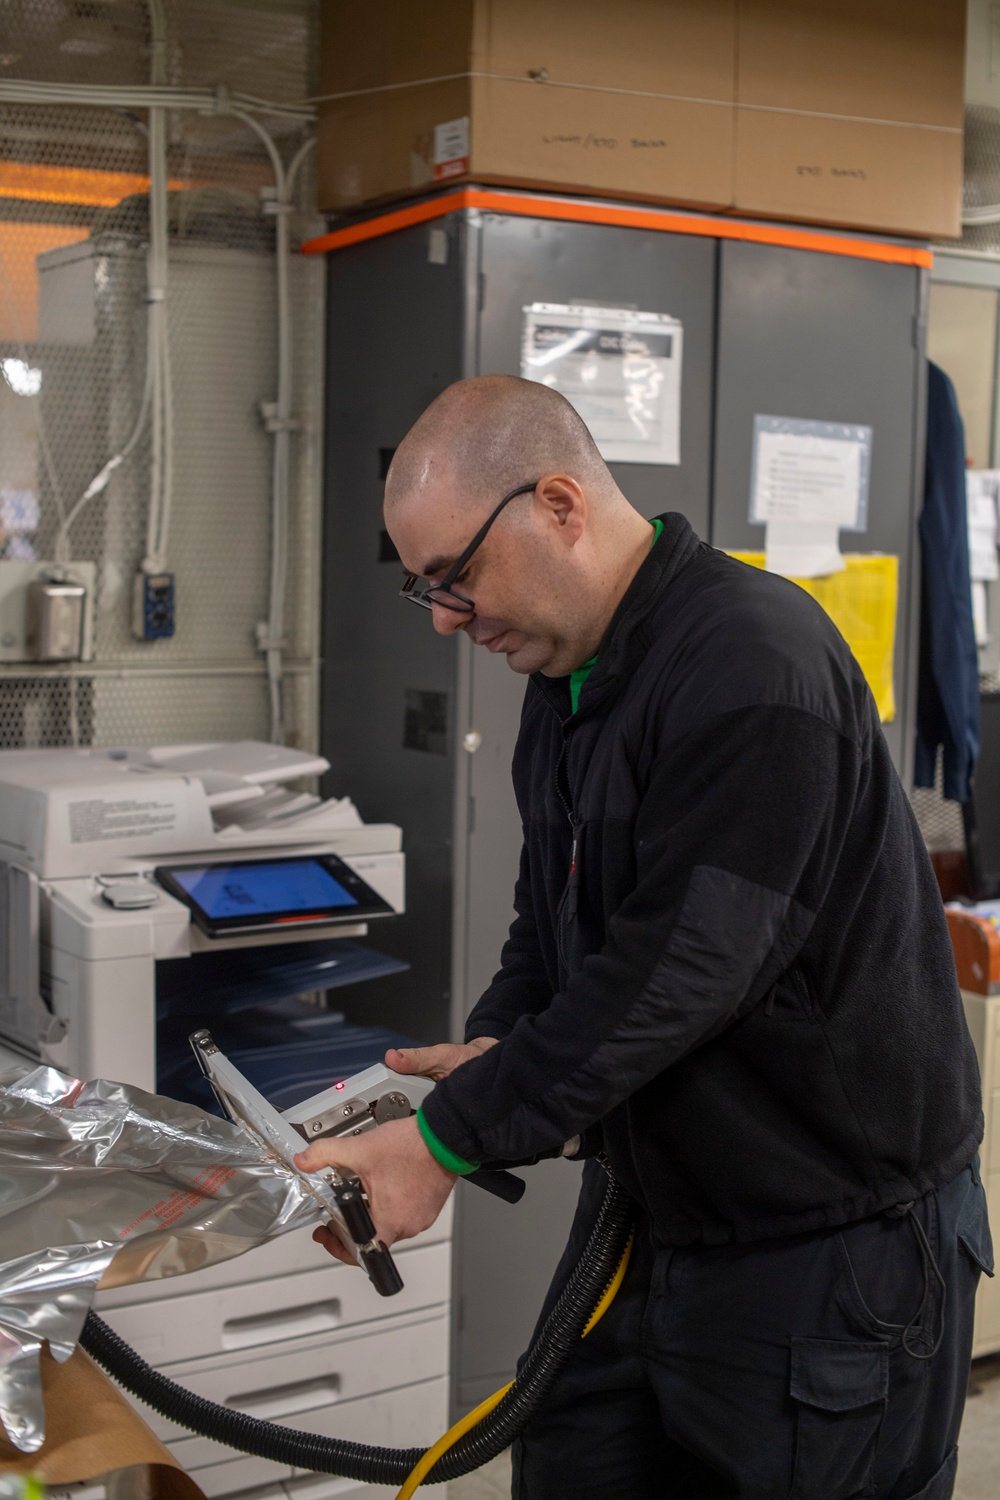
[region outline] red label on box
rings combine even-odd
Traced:
[[[446,162],[434,164],[434,178],[438,180],[459,176],[468,172],[468,157],[461,157]]]

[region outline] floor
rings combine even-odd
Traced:
[[[1000,1493],[1000,1356],[991,1356],[974,1363],[960,1441],[960,1454],[958,1480],[954,1500],[996,1500]],[[467,1500],[480,1500],[472,1491]]]
[[[975,1362],[961,1435],[959,1473],[953,1500],[997,1500],[1000,1495],[1000,1355]],[[448,1500],[510,1500],[510,1454],[504,1454],[482,1469],[448,1485]]]
[[[476,1472],[448,1484],[448,1500],[509,1500],[511,1481],[510,1455],[507,1451]]]

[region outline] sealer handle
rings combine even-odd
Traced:
[[[377,1248],[359,1249],[358,1253],[371,1282],[379,1294],[386,1297],[397,1294],[403,1287],[402,1279],[389,1250],[382,1241],[377,1241]]]
[[[517,1204],[523,1196],[526,1188],[524,1180],[505,1170],[482,1167],[467,1175],[463,1180],[482,1188],[509,1203]]]

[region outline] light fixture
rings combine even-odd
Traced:
[[[0,369],[9,388],[16,394],[22,396],[35,396],[40,392],[42,381],[42,369],[29,366],[26,361],[11,356],[0,361]]]

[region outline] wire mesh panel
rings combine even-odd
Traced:
[[[967,106],[965,113],[965,152],[963,212],[975,214],[1000,205],[1000,110],[985,105]],[[1000,254],[1000,212],[995,222],[965,223],[961,243],[963,248],[989,254]]]
[[[928,849],[932,853],[963,851],[965,846],[961,804],[944,798],[941,787],[941,771],[939,764],[935,788],[914,788],[911,793],[911,802],[920,832]]]
[[[176,0],[165,5],[165,76],[172,89],[214,89],[217,111],[177,108],[166,111],[167,250],[164,343],[169,355],[168,450],[148,414],[151,112],[136,104],[78,102],[78,86],[145,85],[150,78],[153,8],[138,0],[72,6],[50,0],[23,0],[3,7],[0,78],[0,559],[96,563],[93,661],[63,666],[0,666],[0,747],[268,736],[272,726],[262,645],[273,605],[274,416],[279,364],[274,150],[282,170],[298,157],[290,221],[291,413],[284,627],[281,633],[285,739],[308,747],[314,744],[317,646],[322,266],[294,253],[296,244],[316,232],[307,111],[279,112],[313,94],[317,0]],[[152,474],[167,461],[173,470],[161,568],[175,577],[175,629],[161,639],[135,637],[134,580],[148,558]],[[43,104],[11,99],[8,80],[59,84],[66,96]],[[87,499],[96,477],[124,450],[126,454]]]

